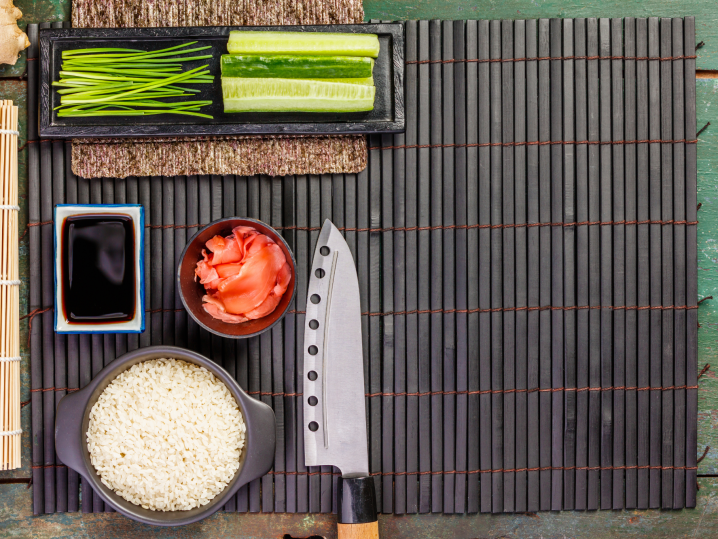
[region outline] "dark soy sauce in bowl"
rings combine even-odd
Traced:
[[[63,310],[67,321],[72,324],[96,324],[129,321],[134,318],[136,307],[135,244],[134,222],[129,215],[117,214],[84,214],[67,217],[63,222],[61,239],[62,295]]]

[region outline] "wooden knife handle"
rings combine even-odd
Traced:
[[[379,539],[378,521],[376,522],[358,524],[338,524],[338,539]]]
[[[379,539],[378,523],[376,507],[376,499],[374,487],[374,480],[370,477],[360,477],[356,478],[340,478],[338,505],[338,539]]]

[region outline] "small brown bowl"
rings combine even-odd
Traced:
[[[263,222],[249,218],[229,217],[212,222],[197,232],[188,242],[182,254],[177,273],[180,296],[184,306],[195,321],[202,327],[219,336],[236,339],[253,337],[271,328],[280,321],[288,309],[296,292],[296,263],[292,252],[286,242],[278,232]],[[291,269],[291,279],[287,289],[274,311],[265,317],[237,324],[230,324],[214,318],[205,311],[202,305],[202,298],[206,293],[204,286],[195,280],[195,270],[197,262],[202,259],[201,251],[205,248],[206,242],[216,235],[225,237],[231,234],[233,228],[238,226],[249,226],[270,237],[283,251]]]

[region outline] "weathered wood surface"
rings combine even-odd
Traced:
[[[380,20],[443,19],[521,19],[563,17],[680,17],[690,15],[696,15],[696,33],[699,41],[703,40],[707,44],[701,49],[697,63],[698,69],[718,69],[718,11],[713,0],[611,0],[599,2],[588,0],[539,0],[530,2],[525,0],[418,0],[411,2],[400,0],[364,0],[365,20],[376,19]],[[16,0],[15,4],[24,14],[18,25],[24,29],[28,22],[34,23],[70,20],[70,0]],[[24,73],[26,53],[22,52],[22,57],[15,66],[0,66],[0,77],[18,77]]]
[[[542,513],[537,515],[463,516],[416,515],[400,517],[380,517],[382,537],[443,538],[512,537],[604,537],[645,536],[665,538],[718,536],[718,478],[701,477],[697,509],[678,511],[632,511],[585,513]],[[294,537],[322,536],[335,537],[335,519],[323,515],[218,514],[198,524],[177,530],[148,528],[115,514],[61,514],[39,517],[32,517],[31,492],[26,483],[8,483],[30,478],[30,411],[28,405],[23,410],[23,469],[0,473],[0,537],[230,537],[281,538],[286,532]],[[699,381],[699,454],[707,445],[711,448],[699,466],[699,475],[718,475],[718,344],[718,203],[718,121],[715,112],[718,107],[718,80],[698,80],[697,91],[699,129],[709,120],[715,124],[701,133],[698,148],[698,200],[702,205],[698,214],[699,298],[712,295],[717,299],[704,302],[699,309],[699,366],[715,364]],[[610,16],[673,16],[696,15],[698,40],[706,41],[706,46],[699,50],[698,67],[702,69],[718,69],[718,14],[713,0],[694,0],[687,2],[648,0],[633,0],[596,3],[557,1],[526,2],[487,0],[450,0],[446,2],[401,2],[393,0],[365,0],[366,19],[440,18],[508,18]],[[17,4],[24,13],[22,27],[29,22],[68,20],[69,0],[18,0]],[[13,100],[21,106],[20,145],[25,141],[25,107],[26,85],[23,79],[0,81],[0,97]],[[22,231],[27,220],[25,152],[21,152],[19,162]],[[28,349],[23,347],[23,400],[29,400],[29,380]],[[25,72],[24,56],[14,67],[0,67],[0,77],[19,77]],[[21,275],[28,277],[26,236],[20,243]],[[27,289],[22,287],[21,315],[26,313]],[[26,342],[28,326],[24,323],[22,339]]]
[[[649,537],[653,539],[710,539],[718,536],[718,479],[701,477],[697,509],[678,511],[627,511],[573,512],[454,516],[423,515],[379,517],[380,537],[387,539],[409,538],[414,539],[587,539],[637,537]],[[57,538],[197,538],[271,539],[321,537],[336,539],[336,516],[320,514],[253,514],[217,513],[201,522],[179,528],[155,528],[134,522],[116,513],[79,514],[70,513],[33,517],[29,492],[25,485],[3,485],[0,501],[0,537],[44,539]]]
[[[514,19],[599,17],[604,18],[627,17],[680,17],[696,15],[696,32],[698,41],[705,40],[705,46],[699,50],[697,69],[718,69],[718,13],[714,0],[605,0],[600,2],[589,0],[443,0],[417,0],[413,1],[397,0],[364,0],[365,19],[396,20],[429,19]]]
[[[718,475],[718,130],[711,125],[699,136],[698,151],[698,201],[701,205],[698,215],[698,285],[699,299],[710,296],[716,299],[703,301],[698,310],[698,319],[701,327],[698,331],[698,359],[700,369],[706,364],[714,365],[699,381],[698,453],[709,447],[708,453],[699,465],[698,475]],[[699,129],[709,121],[718,126],[716,111],[718,107],[718,79],[697,81],[697,112]]]

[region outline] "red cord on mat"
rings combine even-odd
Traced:
[[[636,61],[669,61],[689,59],[696,59],[698,55],[679,55],[667,57],[651,57],[625,56],[621,55],[613,56],[572,56],[552,57],[530,57],[499,59],[464,59],[432,60],[406,61],[405,64],[427,64],[464,63],[504,63],[530,61],[553,61],[576,60],[613,60]]]
[[[688,144],[694,144],[698,142],[697,138],[692,140],[681,139],[671,140],[653,139],[642,139],[640,140],[598,141],[594,140],[566,141],[530,141],[508,142],[476,143],[457,143],[437,144],[413,145],[379,146],[369,147],[368,150],[412,149],[423,148],[448,148],[452,147],[456,148],[487,147],[503,147],[557,145],[617,145],[654,143],[669,144],[683,143]]]

